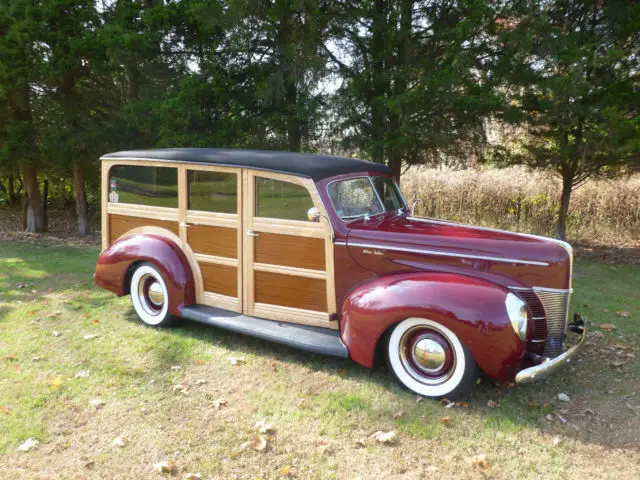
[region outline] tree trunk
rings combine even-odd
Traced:
[[[15,179],[13,175],[8,176],[8,187],[7,185],[8,190],[9,202],[11,205],[15,205],[18,201],[18,197],[15,188]]]
[[[573,188],[573,177],[563,173],[563,186],[561,196],[561,201],[557,226],[557,235],[560,240],[566,240],[566,224],[572,190]]]
[[[36,167],[24,167],[22,171],[23,174],[25,190],[25,231],[32,233],[41,233],[46,231],[46,225],[42,207],[42,200],[39,188]]]
[[[287,134],[289,151],[296,152],[300,152],[301,148],[301,134],[300,119],[298,113],[298,109],[297,86],[291,75],[288,71],[285,80],[285,98],[287,113]]]
[[[43,182],[42,205],[43,217],[44,221],[44,225],[48,225],[48,206],[49,184],[49,180],[45,178],[44,182]]]
[[[90,232],[89,224],[88,207],[84,177],[84,173],[80,165],[74,162],[73,169],[73,181],[74,187],[76,208],[78,227],[78,232],[81,236],[85,236]]]

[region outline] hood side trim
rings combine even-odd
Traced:
[[[373,244],[357,243],[347,242],[348,246],[365,248],[369,248],[403,252],[423,254],[427,255],[451,257],[501,262],[506,263],[513,263],[526,265],[545,266],[549,266],[548,262],[543,262],[506,258],[467,254],[462,254],[451,252],[446,252],[422,249],[416,249],[401,247],[384,246]]]

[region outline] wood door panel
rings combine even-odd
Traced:
[[[109,234],[109,244],[111,244],[119,237],[128,231],[134,228],[146,226],[152,226],[166,229],[177,235],[179,234],[179,226],[177,222],[130,216],[113,214],[109,214],[108,224]]]
[[[270,264],[325,271],[326,267],[325,260],[325,240],[320,238],[305,237],[299,236],[260,232],[259,236],[255,237],[255,255],[254,262],[259,263]]]
[[[216,293],[232,297],[238,297],[238,272],[237,267],[211,263],[205,262],[199,262],[199,266],[203,277],[204,291]]]
[[[187,230],[187,240],[192,249],[196,253],[231,258],[237,258],[237,246],[238,240],[236,228],[232,228],[213,226],[191,225]]]
[[[255,271],[255,302],[322,312],[327,312],[326,285],[325,280],[290,275],[259,271]]]

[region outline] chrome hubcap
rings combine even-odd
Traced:
[[[157,306],[161,306],[164,302],[164,294],[162,288],[158,282],[154,281],[149,287],[148,295],[150,302]]]
[[[437,342],[429,338],[422,338],[416,342],[412,353],[413,359],[417,365],[427,371],[436,371],[442,368],[445,362],[446,356],[444,348]]]
[[[400,360],[406,372],[418,382],[428,385],[438,385],[448,380],[455,370],[456,362],[455,352],[448,340],[437,328],[418,325],[406,331],[400,340],[399,351]]]
[[[162,311],[165,301],[165,295],[161,284],[155,277],[149,274],[145,274],[140,280],[138,284],[138,297],[142,307],[148,315],[156,316]]]

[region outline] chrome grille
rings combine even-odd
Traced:
[[[521,297],[527,304],[532,314],[532,334],[531,339],[535,342],[540,342],[545,340],[547,336],[547,328],[544,308],[538,296],[532,290],[516,290],[515,293]]]
[[[534,291],[540,300],[544,308],[547,321],[547,338],[544,354],[549,357],[555,357],[562,353],[564,338],[566,331],[567,320],[569,308],[570,291],[543,289],[534,288]]]

